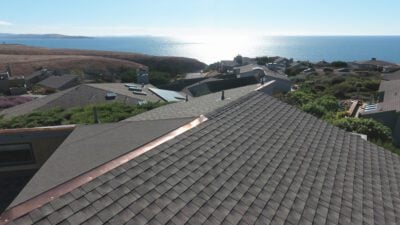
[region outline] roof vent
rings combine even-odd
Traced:
[[[222,90],[221,95],[221,100],[225,100],[224,90]]]
[[[147,95],[147,93],[140,90],[141,91],[133,91],[133,94],[142,95]]]
[[[127,88],[129,89],[127,90],[132,91],[140,91],[141,93],[142,90],[143,89],[137,86],[131,86]]]

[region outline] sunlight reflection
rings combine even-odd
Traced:
[[[228,36],[196,36],[180,38],[179,41],[183,41],[190,44],[181,46],[179,53],[188,57],[194,57],[206,63],[211,63],[222,60],[231,59],[235,56],[239,54],[246,56],[253,57],[259,55],[259,51],[260,43],[263,43],[263,48],[265,48],[268,43],[260,41],[260,37],[253,37],[237,35],[230,35]]]

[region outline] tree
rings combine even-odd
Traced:
[[[123,71],[120,75],[122,83],[123,82],[135,82],[133,83],[137,82],[137,77],[136,70],[134,69],[130,69]]]
[[[241,55],[237,55],[234,59],[234,61],[241,65],[243,64],[243,57]]]
[[[331,61],[331,66],[339,68],[343,67],[347,67],[349,65],[345,62],[341,61],[333,61],[332,63]]]

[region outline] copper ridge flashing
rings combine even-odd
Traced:
[[[178,136],[208,120],[209,119],[202,115],[194,120],[152,141],[121,156],[95,168],[76,177],[62,184],[43,193],[7,210],[0,216],[0,225],[4,225],[55,199],[89,182],[99,176],[110,171],[115,168],[126,163],[131,160]]]
[[[254,90],[257,91],[261,90],[266,87],[274,83],[275,81],[276,80],[272,80],[268,82],[262,85],[261,85]]]
[[[34,132],[53,131],[64,131],[73,129],[77,126],[75,125],[61,125],[59,126],[53,126],[43,127],[25,128],[6,129],[0,129],[0,134],[13,134],[25,132]]]

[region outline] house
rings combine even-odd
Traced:
[[[0,218],[2,224],[162,224],[396,224],[400,218],[400,194],[396,187],[400,180],[400,157],[353,134],[340,129],[264,93],[271,86],[265,85],[246,93],[235,99],[217,101],[213,98],[200,107],[212,107],[211,111],[205,110],[205,114],[171,120],[158,119],[81,127],[73,132],[32,178]],[[167,105],[173,111],[163,111],[172,115],[178,112]],[[192,104],[188,101],[175,103],[179,105]]]
[[[392,80],[386,81],[382,80],[379,88],[380,100],[377,104],[371,104],[364,106],[364,110],[360,112],[360,117],[371,118],[377,120],[392,129],[392,135],[393,139],[396,146],[400,146],[400,100],[399,96],[400,92],[400,80]]]
[[[288,59],[284,57],[277,57],[274,61],[273,63],[275,63],[282,67],[286,68],[287,67],[292,63],[293,63],[293,59]]]
[[[220,65],[219,72],[224,72],[231,71],[236,67],[240,65],[239,63],[233,60],[222,60],[221,62],[220,60]]]
[[[142,68],[138,68],[137,71],[137,83],[142,84],[149,84],[149,73],[147,69]]]
[[[398,68],[399,66],[399,65],[389,62],[376,59],[377,58],[373,58],[370,60],[362,61],[358,61],[353,63],[354,66],[358,67],[358,69],[372,70],[376,71],[380,71],[384,72],[386,71],[390,71],[394,68]]]
[[[191,96],[197,97],[208,94],[239,87],[244,86],[255,84],[256,84],[260,81],[255,78],[256,77],[245,77],[239,78],[233,77],[228,77],[224,79],[220,78],[215,78],[211,77],[188,86],[183,89],[183,91]]]
[[[57,75],[50,76],[47,78],[39,82],[38,85],[53,90],[64,90],[78,85],[79,83],[79,76],[75,75],[64,74],[59,76]]]
[[[10,77],[9,73],[7,71],[5,72],[0,72],[0,80],[8,80]]]
[[[53,72],[46,69],[41,69],[43,70],[36,71],[29,75],[24,77],[28,86],[32,86],[37,83],[47,78],[52,75],[54,75]]]
[[[275,71],[269,69],[265,66],[256,65],[252,64],[250,64],[243,66],[234,68],[237,78],[251,77],[255,77],[260,82],[267,82],[273,80],[277,81],[275,85],[277,93],[278,92],[282,92],[284,93],[290,91],[291,87],[291,82],[286,74],[285,74],[281,72]]]
[[[0,115],[8,118],[31,113],[37,110],[48,110],[57,107],[65,109],[75,107],[80,107],[92,104],[98,104],[116,102],[133,105],[134,104],[140,104],[146,102],[155,102],[162,101],[160,102],[181,101],[185,98],[185,95],[172,91],[161,91],[150,84],[146,85],[134,84],[112,83],[99,83],[97,84],[84,84],[73,87],[66,90],[62,91],[19,105],[0,111]]]
[[[17,77],[11,77],[9,70],[8,68],[8,71],[2,72],[0,72],[0,93],[9,95],[9,94],[13,95],[26,93],[26,90],[25,83],[24,79]]]

